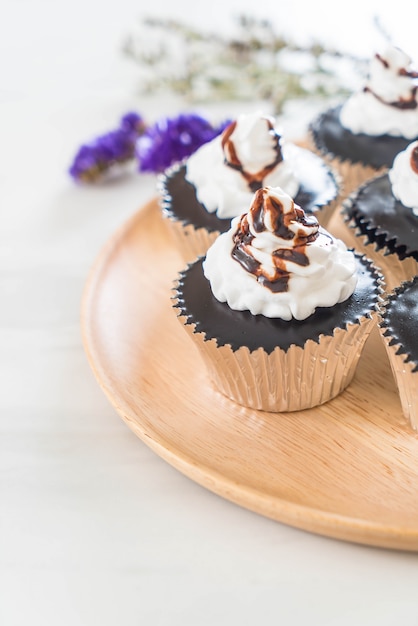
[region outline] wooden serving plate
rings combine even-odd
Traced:
[[[212,388],[197,350],[177,319],[170,301],[172,283],[183,263],[173,244],[156,202],[151,202],[137,213],[106,245],[90,274],[83,299],[82,326],[85,350],[96,377],[116,410],[134,432],[159,455],[193,480],[233,502],[281,522],[316,533],[364,544],[407,550],[418,550],[418,439],[404,419],[386,355],[377,330],[368,340],[355,379],[342,395],[321,407],[296,413],[276,414],[243,408],[224,397]],[[339,232],[337,216],[332,230]]]

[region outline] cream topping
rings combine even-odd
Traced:
[[[215,212],[219,218],[231,218],[241,214],[243,206],[249,206],[255,191],[263,186],[281,186],[292,198],[297,194],[299,183],[294,175],[291,162],[294,151],[282,145],[281,137],[274,127],[274,119],[259,113],[240,116],[225,129],[222,135],[198,149],[187,161],[186,172],[186,179],[195,186],[197,198],[205,207],[208,212]]]
[[[205,276],[209,281],[215,298],[236,310],[249,310],[253,315],[261,314],[267,317],[288,320],[294,318],[300,320],[306,319],[319,307],[329,307],[345,300],[353,293],[357,282],[355,258],[342,241],[334,238],[326,230],[321,228],[314,216],[307,216],[281,188],[264,187],[255,193],[249,212],[233,219],[230,230],[218,237],[208,251],[203,265]]]
[[[411,68],[411,58],[397,47],[389,46],[383,54],[376,54],[370,63],[369,78],[362,91],[352,95],[342,107],[340,115],[341,125],[355,133],[364,133],[375,136],[385,134],[393,136],[401,136],[413,139],[418,135],[418,102],[417,98],[418,80],[418,73]]]
[[[391,169],[388,174],[392,187],[392,194],[405,206],[411,208],[414,214],[418,216],[418,140],[410,144],[406,149],[398,154],[395,158]]]

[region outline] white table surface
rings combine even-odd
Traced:
[[[155,195],[155,176],[134,175],[117,184],[85,189],[74,185],[65,173],[78,144],[115,125],[121,114],[134,107],[150,119],[182,110],[180,102],[157,98],[139,100],[134,92],[135,68],[122,58],[119,47],[124,34],[147,8],[132,0],[108,1],[1,0],[0,5],[0,381],[0,626],[129,626],[313,624],[328,626],[418,624],[418,555],[370,548],[315,536],[269,520],[241,508],[198,486],[160,459],[128,429],[109,404],[91,373],[82,347],[79,324],[80,298],[89,269],[103,244],[120,224]],[[190,1],[154,1],[148,14],[164,15],[175,10],[180,17],[208,23],[218,17]],[[305,29],[324,26],[311,20],[312,3],[295,3],[286,18],[293,27],[298,18]],[[278,14],[287,3],[257,2],[258,15]],[[396,2],[398,32],[415,33]],[[229,9],[250,9],[251,2],[223,1],[223,16],[226,21]],[[371,12],[378,3],[349,3],[358,18],[361,6]],[[338,4],[340,16],[348,8]]]

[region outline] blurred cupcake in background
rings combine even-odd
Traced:
[[[376,54],[370,63],[369,76],[363,89],[349,97],[345,103],[322,113],[309,127],[315,147],[338,171],[342,177],[345,196],[365,181],[385,171],[392,166],[394,157],[400,152],[413,140],[418,138],[418,101],[417,97],[418,73],[411,66],[411,58],[400,49],[391,45],[381,54]]]
[[[343,214],[346,220],[346,232],[342,236],[347,245],[355,247],[367,255],[383,272],[388,292],[403,281],[413,278],[418,272],[418,141],[414,141],[396,156],[392,167],[388,172],[364,184],[344,202]]]
[[[381,309],[379,326],[388,355],[391,366],[396,382],[404,415],[414,430],[418,430],[418,276],[411,281],[405,282],[391,293]]]
[[[333,173],[320,157],[310,151],[289,143],[285,143],[276,128],[274,118],[258,113],[240,116],[225,129],[222,134],[204,145],[184,162],[168,170],[158,181],[163,215],[168,221],[184,259],[189,261],[204,253],[219,234],[229,230],[231,219],[241,214],[244,207],[248,207],[256,190],[264,186],[280,186],[298,203],[303,205],[307,213],[313,213],[322,224],[327,224],[337,202],[339,186]]]

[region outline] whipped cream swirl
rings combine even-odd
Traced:
[[[396,156],[392,167],[388,174],[392,187],[392,193],[404,206],[411,208],[413,213],[418,216],[418,141],[410,143],[407,148]]]
[[[370,63],[369,78],[362,92],[352,95],[342,107],[340,115],[341,124],[354,133],[363,133],[374,136],[386,134],[393,136],[400,136],[412,139],[418,136],[418,101],[417,97],[418,81],[418,73],[411,68],[411,58],[397,47],[389,46],[383,54],[376,54]]]
[[[198,149],[187,161],[186,170],[186,179],[195,186],[197,198],[204,206],[208,212],[215,212],[219,218],[232,218],[242,213],[242,208],[250,205],[254,191],[264,186],[281,186],[292,198],[297,194],[299,183],[294,175],[292,166],[286,157],[286,151],[280,136],[274,126],[273,118],[257,113],[240,116],[225,129],[222,135]]]
[[[255,315],[260,314],[272,318],[303,320],[310,316],[317,307],[330,307],[347,299],[354,291],[357,281],[355,258],[342,241],[335,239],[325,230],[321,228],[314,216],[307,216],[281,188],[264,187],[256,192],[249,212],[232,220],[231,229],[218,237],[208,251],[203,265],[205,276],[209,281],[215,298],[236,310],[248,310]]]

